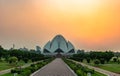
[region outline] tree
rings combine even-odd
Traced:
[[[10,57],[9,60],[10,65],[12,63],[17,63],[18,62],[18,58],[14,56],[15,57]]]
[[[0,60],[3,55],[4,50],[2,46],[0,44]]]
[[[28,58],[24,58],[23,61],[26,63],[28,63],[29,59]]]
[[[10,50],[10,56],[14,56],[18,58],[18,62],[19,61],[24,57],[27,57],[22,55],[24,54],[23,51],[18,50],[16,49],[12,49],[14,50]]]
[[[89,62],[90,64],[90,58],[86,58],[88,64]]]
[[[104,64],[105,63],[105,59],[103,58],[101,58],[100,61],[101,64]]]
[[[104,52],[106,53],[105,58],[105,59],[108,63],[113,56],[114,58],[114,53],[110,51],[108,52],[109,51]]]
[[[99,60],[97,58],[94,62],[94,64],[98,65],[99,64],[100,64]]]
[[[85,58],[85,53],[78,53],[80,54],[75,54],[70,58],[81,62],[83,62],[83,61]]]
[[[117,63],[118,61],[118,64],[120,64],[120,60],[118,59]]]
[[[106,61],[109,62],[112,57],[114,56],[113,52],[109,51],[103,52],[94,52],[96,51],[92,52],[94,51],[90,52],[90,58],[93,59],[100,59],[98,60],[103,59]]]
[[[113,58],[113,61],[116,62],[117,62],[117,58]]]

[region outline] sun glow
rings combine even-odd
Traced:
[[[37,42],[40,43],[47,43],[43,41],[45,41],[57,34],[61,34],[69,39],[71,38],[76,45],[87,49],[92,48],[110,47],[112,46],[114,48],[112,45],[116,46],[119,44],[120,46],[120,33],[119,35],[120,29],[120,0],[19,0],[15,0],[11,1],[7,0],[0,0],[0,9],[2,12],[2,14],[0,14],[0,19],[2,19],[0,23],[0,29],[1,38],[3,35],[3,39],[0,39],[6,41],[5,37],[6,38],[13,37],[17,39],[20,40],[19,37],[22,40],[26,40],[30,39],[30,41],[33,40],[42,40]],[[16,30],[19,32],[12,32]],[[23,33],[24,31],[24,36],[26,37],[23,37]],[[47,37],[48,35],[49,33],[49,38]],[[17,44],[17,40],[16,39],[16,42]],[[44,37],[43,38],[43,39],[40,38]],[[45,34],[44,36],[42,35]]]
[[[68,13],[73,12],[80,12],[84,14],[88,14],[89,12],[89,14],[95,12],[98,8],[99,10],[100,4],[101,6],[103,1],[101,0],[47,0],[45,1],[44,2],[45,2],[44,5],[46,5],[46,6],[48,9],[53,8],[62,12],[66,12],[66,13],[70,12]],[[35,5],[35,6],[40,7],[42,6],[40,5],[41,3],[42,2],[44,1],[39,1],[37,0],[36,0]]]

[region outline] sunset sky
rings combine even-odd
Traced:
[[[77,50],[78,49],[84,49],[89,51],[92,50],[98,50],[103,51],[107,50],[120,51],[120,0],[0,0],[0,45],[1,45],[5,48],[9,49],[14,43],[16,46],[16,48],[24,47],[24,46],[30,49],[36,47],[34,46],[38,45],[42,47],[57,34],[62,34],[65,38],[73,43]]]

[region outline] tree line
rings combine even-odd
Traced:
[[[18,61],[23,60],[26,64],[30,59],[32,62],[42,60],[48,58],[43,55],[39,53],[28,51],[23,51],[16,49],[7,50],[5,49],[1,46],[0,47],[0,60],[4,59],[6,61],[10,63],[15,62],[13,61]]]
[[[104,64],[106,61],[108,63],[113,56],[114,58],[114,53],[110,51],[101,52],[100,50],[100,52],[96,51],[92,51],[90,52],[81,52],[77,54],[75,54],[71,57],[70,58],[78,61],[83,62],[84,59],[86,59],[87,63],[90,63],[91,60],[94,60],[96,65],[98,63]]]

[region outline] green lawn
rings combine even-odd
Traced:
[[[0,71],[3,70],[14,67],[15,66],[11,65],[8,63],[4,61],[3,61],[1,62],[0,63]]]
[[[13,74],[9,73],[5,74],[0,76],[13,76]]]
[[[1,76],[14,76],[14,75],[10,73],[6,73],[8,74],[0,75]],[[16,76],[22,76],[18,74],[17,74]]]
[[[15,67],[15,65],[7,63],[8,62],[2,61],[0,63],[0,71],[3,70]],[[20,63],[19,61],[17,65],[22,65],[26,64],[22,61],[20,61]],[[30,63],[32,61],[27,62]]]
[[[50,59],[43,60],[39,62],[37,62],[33,64],[31,64],[35,66],[31,66],[31,65],[27,67],[21,69],[22,70],[20,74],[15,75],[16,76],[28,76],[32,73],[41,68],[52,61],[53,59],[54,58]],[[10,71],[10,73],[8,73],[1,75],[0,76],[14,76],[14,74],[13,75]],[[18,71],[18,69],[16,69],[17,71]],[[19,72],[20,70],[19,68]],[[15,69],[14,68],[14,70],[15,70]]]
[[[93,73],[92,76],[106,76],[106,75],[95,71],[94,75]]]
[[[110,63],[112,64],[103,64],[99,66],[98,67],[103,69],[117,73],[120,73],[120,64],[114,63]]]
[[[83,63],[93,66],[98,67],[102,69],[106,70],[117,73],[120,73],[120,64],[110,61],[111,62],[103,64],[95,65],[92,60],[91,63],[87,63],[85,59],[83,62]]]

